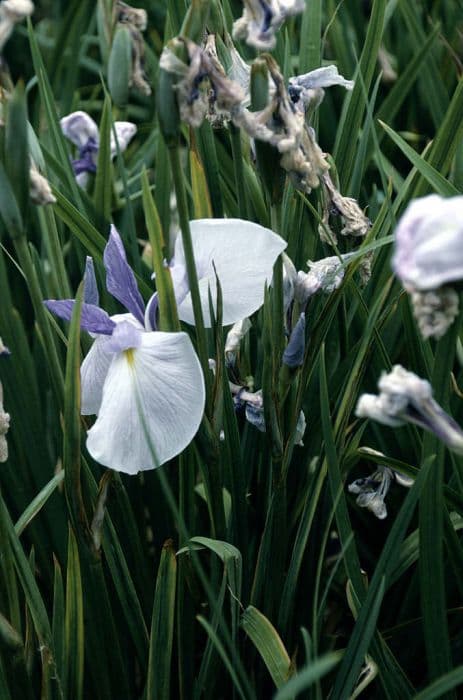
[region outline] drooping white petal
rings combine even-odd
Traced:
[[[155,468],[177,455],[190,443],[197,431],[202,418],[205,400],[204,381],[199,361],[187,334],[179,333],[147,332],[142,335],[142,342],[139,348],[116,354],[110,365],[104,385],[102,402],[97,420],[88,433],[87,448],[94,459],[104,465],[116,470],[131,474]],[[151,445],[155,452],[156,460],[152,456]]]
[[[95,340],[90,350],[86,356],[81,366],[81,415],[97,415],[100,409],[103,392],[103,388],[110,364],[114,357],[114,351],[112,348],[112,337],[107,335],[96,335]],[[115,314],[110,319],[117,324],[129,323],[136,327],[139,331],[143,331],[143,326],[138,322],[132,314]]]
[[[130,122],[120,121],[116,121],[114,124],[114,128],[116,132],[117,140],[120,151],[123,152],[126,150],[129,143],[137,131],[136,125]],[[117,153],[116,144],[113,131],[111,129],[110,145],[111,153],[111,157],[115,157]]]
[[[99,141],[99,135],[98,128],[94,120],[85,112],[80,110],[70,114],[60,120],[60,126],[65,136],[80,149],[87,145],[88,142],[91,138],[97,145]]]
[[[265,283],[270,283],[273,271],[273,266],[278,256],[286,247],[286,242],[279,236],[270,230],[253,222],[237,219],[203,219],[190,222],[193,246],[199,282],[203,313],[206,327],[210,327],[211,323],[209,310],[208,289],[210,288],[214,306],[216,301],[216,282],[213,264],[221,285],[223,298],[223,325],[230,325],[254,313],[263,304]],[[194,318],[190,292],[182,299],[175,288],[180,320],[193,324]],[[175,267],[185,268],[185,260],[182,239],[179,235],[175,245],[175,263],[172,269],[172,277],[175,285]]]
[[[84,360],[81,366],[81,411],[82,415],[93,415],[98,413],[101,403],[104,383],[108,372],[109,366],[114,356],[112,353],[105,351],[105,346],[108,340],[108,336],[99,335],[95,340]]]

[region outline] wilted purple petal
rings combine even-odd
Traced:
[[[93,259],[88,255],[86,258],[86,264],[84,276],[84,303],[99,306],[99,295],[95,276]]]
[[[111,335],[116,325],[105,311],[91,304],[82,303],[81,320],[80,326],[84,330],[98,334]],[[48,310],[60,318],[70,321],[72,316],[74,306],[76,302],[72,299],[66,300],[46,300],[44,303]]]
[[[138,289],[134,273],[127,262],[123,244],[119,234],[112,224],[109,239],[105,248],[103,260],[107,273],[106,283],[108,291],[120,302],[144,325],[144,302]]]
[[[119,353],[131,349],[140,347],[142,340],[142,331],[129,321],[123,321],[118,323],[117,323],[110,340],[109,339],[105,345],[105,351],[110,352]]]
[[[302,365],[305,351],[305,314],[302,312],[292,332],[287,346],[284,351],[282,361],[287,366],[294,369]]]

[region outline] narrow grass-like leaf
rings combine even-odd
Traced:
[[[415,696],[415,700],[436,700],[443,697],[446,693],[463,684],[463,666],[460,665],[448,673],[441,677]]]
[[[84,658],[84,611],[79,553],[75,535],[70,527],[69,534],[68,556],[66,582],[65,642],[65,681],[64,685],[66,697],[72,700],[80,700],[83,696]]]
[[[382,35],[386,0],[374,0],[364,47],[359,62],[358,70],[363,77],[363,86],[360,80],[356,81],[353,91],[346,99],[345,105],[337,133],[337,138],[333,153],[340,176],[341,190],[346,190],[351,178],[357,146],[356,136],[359,132],[365,108],[364,91],[368,93],[373,76],[378,51]]]
[[[15,529],[18,536],[20,536],[28,525],[36,516],[62,482],[64,478],[64,471],[61,471],[53,477],[33,500],[25,510],[15,524]]]
[[[157,576],[152,619],[146,696],[147,700],[170,700],[170,678],[176,591],[176,571],[177,567],[175,553],[171,542],[167,541],[163,547]]]
[[[282,685],[272,700],[292,700],[300,693],[306,690],[317,681],[332,670],[339,662],[341,658],[341,653],[337,652],[332,652],[315,660],[306,666],[302,668],[286,683]]]
[[[288,680],[292,673],[292,668],[291,661],[281,639],[276,630],[268,619],[258,610],[254,606],[249,606],[243,613],[241,620],[241,626],[252,641],[263,660],[277,688],[281,688]]]
[[[101,119],[99,127],[99,143],[98,156],[94,195],[95,206],[98,212],[107,223],[110,219],[111,209],[112,181],[112,171],[111,150],[110,146],[112,123],[111,104],[108,94],[105,97]]]
[[[379,120],[380,125],[394,142],[420,173],[433,188],[436,192],[443,196],[454,196],[459,194],[458,190],[425,160],[411,147],[392,129],[388,125]]]

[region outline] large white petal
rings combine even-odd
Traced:
[[[104,385],[102,402],[97,420],[88,433],[87,448],[94,459],[102,464],[118,471],[135,474],[139,471],[152,469],[177,455],[190,443],[197,431],[202,418],[205,400],[204,380],[199,361],[188,336],[184,333],[147,332],[143,334],[141,347],[116,354],[110,366]],[[150,443],[156,452],[157,460],[153,460]],[[149,434],[149,442],[146,436],[144,423]]]
[[[110,364],[114,357],[114,350],[111,349],[112,336],[106,335],[94,335],[95,340],[90,350],[86,356],[81,366],[81,415],[97,415],[99,411],[102,399],[103,387]],[[110,317],[116,324],[129,322],[135,326],[138,330],[143,330],[143,326],[138,322],[132,314],[124,313],[126,314],[116,314]]]
[[[211,326],[208,297],[208,288],[210,287],[214,306],[216,299],[216,283],[213,262],[222,288],[223,300],[223,325],[232,324],[252,314],[263,304],[265,283],[270,283],[273,271],[273,266],[278,256],[286,247],[286,242],[279,236],[270,230],[256,223],[238,219],[204,219],[190,222],[194,253],[198,273],[203,312],[206,326]],[[194,318],[190,292],[179,305],[179,316],[183,321],[193,324]],[[182,239],[180,235],[175,242],[175,266],[185,264]]]
[[[114,355],[105,351],[104,346],[108,343],[109,336],[98,335],[84,360],[81,367],[81,411],[82,415],[89,415],[98,414],[102,399],[103,387],[108,371],[109,367]]]

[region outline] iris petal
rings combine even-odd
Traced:
[[[115,327],[115,324],[106,312],[93,304],[84,303],[82,304],[80,325],[82,329],[92,333],[111,335]],[[66,300],[46,300],[44,303],[48,310],[60,318],[64,320],[70,321],[71,319],[75,303],[74,299]]]
[[[269,283],[272,277],[274,264],[278,256],[286,247],[286,242],[274,232],[255,223],[238,219],[205,219],[190,222],[194,254],[197,268],[204,319],[207,327],[211,325],[208,296],[208,291],[210,287],[214,304],[216,299],[216,282],[213,262],[222,288],[223,300],[223,325],[229,325],[249,316],[261,306],[264,300],[265,282]],[[189,291],[181,301],[176,293],[180,319],[188,323],[194,323],[191,295]],[[181,236],[176,239],[175,252],[175,263],[172,276],[175,285],[176,278],[175,267],[186,265]]]
[[[77,111],[68,115],[60,120],[60,126],[65,136],[81,150],[88,142],[92,138],[98,145],[99,137],[98,128],[94,120],[88,114],[83,111]]]
[[[185,333],[156,333],[142,333],[142,342],[139,348],[116,354],[111,362],[104,384],[102,401],[97,420],[88,433],[87,448],[94,459],[102,464],[118,471],[134,474],[142,470],[152,469],[177,455],[190,443],[197,431],[203,415],[205,396],[203,377],[199,362],[190,340]],[[157,459],[153,459],[150,443],[154,449]],[[149,441],[144,429],[148,431]]]
[[[116,121],[114,124],[117,140],[121,153],[125,151],[129,143],[137,131],[136,125],[130,122],[120,121]],[[113,131],[111,131],[111,138],[110,142],[111,156],[113,158],[117,155],[116,142]]]
[[[105,266],[107,273],[106,283],[108,291],[135,316],[140,323],[144,324],[144,303],[138,288],[135,276],[127,261],[122,241],[119,234],[112,224],[108,242],[105,248],[103,257]]]
[[[84,360],[81,366],[81,411],[82,415],[94,415],[98,414],[102,400],[103,388],[109,367],[115,355],[106,351],[105,348],[108,338],[103,336],[98,336],[95,340]]]

